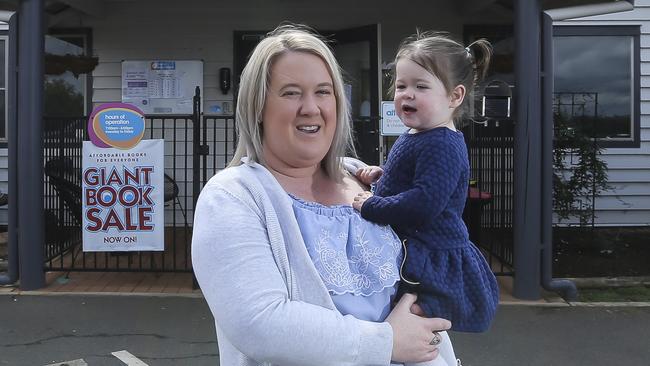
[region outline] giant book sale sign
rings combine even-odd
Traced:
[[[164,251],[164,140],[143,140],[145,125],[144,115],[137,107],[122,103],[110,103],[99,106],[95,109],[89,119],[88,126],[90,141],[83,141],[82,182],[83,250],[91,252],[98,251]]]

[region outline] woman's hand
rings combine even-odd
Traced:
[[[416,295],[407,293],[403,295],[386,320],[391,326],[393,330],[393,340],[392,361],[397,362],[424,362],[434,360],[438,355],[438,345],[431,345],[430,343],[434,337],[433,331],[447,330],[452,326],[448,320],[437,318],[424,318],[412,313],[411,310],[417,298]]]
[[[357,195],[354,199],[352,204],[353,208],[359,211],[360,212],[362,207],[366,200],[372,196],[374,195],[372,193],[368,191],[364,191],[364,192],[357,194]]]
[[[383,173],[383,169],[377,166],[368,166],[357,169],[356,176],[364,185],[370,186],[373,183],[380,178]]]

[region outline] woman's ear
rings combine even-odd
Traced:
[[[457,85],[452,91],[450,94],[450,108],[455,108],[459,107],[462,103],[464,99],[466,92],[466,91],[465,87],[461,84],[462,85]]]

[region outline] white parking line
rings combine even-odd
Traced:
[[[88,366],[88,364],[82,359],[78,359],[76,360],[66,361],[44,365],[47,366]]]
[[[145,363],[127,351],[125,350],[121,350],[123,351],[118,351],[110,353],[119,359],[128,366],[147,366],[149,365]]]

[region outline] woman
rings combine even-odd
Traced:
[[[364,261],[363,254],[378,254],[385,246],[376,240],[396,240],[395,234],[387,228],[360,219],[349,204],[365,188],[342,168],[341,158],[350,147],[351,136],[348,110],[340,71],[332,53],[322,41],[310,33],[292,26],[284,26],[275,30],[256,47],[242,73],[237,108],[239,143],[231,166],[213,177],[202,190],[196,209],[192,247],[192,258],[195,274],[215,319],[222,366],[243,365],[387,365],[391,362],[420,362],[434,360],[442,364],[456,365],[453,350],[445,332],[436,333],[451,327],[447,320],[422,318],[410,311],[418,312],[414,295],[404,296],[391,312],[389,304],[399,280],[394,276],[401,256],[401,250],[382,252],[383,270],[351,273],[351,263],[364,263],[367,270],[371,261]],[[317,220],[329,227],[341,223],[351,233],[328,241]],[[331,245],[343,241],[352,251],[343,263]],[[345,241],[359,240],[360,246]],[[362,235],[355,236],[355,230],[363,230]]]

